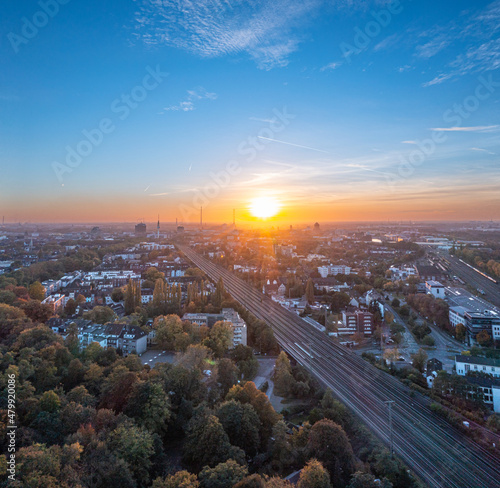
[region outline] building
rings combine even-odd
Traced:
[[[494,317],[500,317],[500,310],[485,300],[475,296],[465,289],[456,287],[448,287],[446,290],[446,299],[450,305],[449,314],[449,319],[451,324],[455,327],[459,324],[464,324],[467,328],[467,320],[469,320],[469,327],[473,333],[474,326],[473,322],[478,320],[483,314],[486,326],[485,329],[494,340],[500,340],[500,323]],[[491,324],[491,329],[489,329],[488,322]],[[477,314],[474,318],[472,315],[473,313]]]
[[[147,234],[147,229],[146,224],[142,222],[136,225],[135,226],[135,236],[138,237],[145,237]]]
[[[348,275],[351,273],[351,268],[347,266],[343,265],[329,265],[325,266],[322,266],[318,267],[318,271],[322,278],[325,278],[329,276],[335,276],[339,274]]]
[[[498,359],[488,358],[473,356],[455,355],[455,368],[458,375],[464,376],[474,372],[492,375],[493,377],[500,378],[500,360]]]
[[[443,272],[437,268],[433,266],[423,265],[416,265],[415,268],[417,273],[419,277],[422,281],[438,281],[444,278]]]
[[[245,322],[233,308],[226,308],[219,314],[197,313],[188,313],[183,315],[182,319],[200,325],[204,325],[210,328],[218,321],[222,321],[229,322],[231,325],[233,333],[233,348],[239,345],[247,345],[247,326]]]
[[[42,304],[49,305],[54,313],[57,313],[63,309],[66,301],[65,299],[66,299],[65,295],[57,294],[55,295],[51,295],[46,298],[41,302]]]
[[[437,281],[430,280],[432,281],[426,281],[426,293],[432,295],[436,298],[439,298],[444,299],[445,297],[445,289],[444,285],[443,285]]]
[[[117,349],[121,349],[124,355],[133,354],[140,355],[146,351],[147,347],[147,333],[137,326],[125,324],[119,324],[115,323],[103,325],[101,324],[95,324],[89,320],[81,319],[68,319],[52,318],[47,321],[46,325],[64,338],[68,336],[71,323],[76,325],[78,332],[78,337],[82,350],[93,343],[97,343],[104,348],[111,347]]]
[[[482,312],[472,312],[466,311],[464,315],[465,321],[464,325],[465,325],[467,332],[467,340],[470,346],[477,342],[476,338],[478,333],[485,330],[494,340],[494,334],[498,334],[500,326],[500,316],[497,311],[485,310]]]
[[[342,326],[338,328],[338,335],[353,335],[357,333],[363,334],[365,336],[371,336],[373,332],[373,315],[369,312],[357,309],[359,310],[346,310],[342,312]]]
[[[500,413],[500,380],[495,378],[479,377],[475,377],[471,376],[467,377],[467,381],[472,385],[481,390],[484,404],[488,405],[496,413]]]

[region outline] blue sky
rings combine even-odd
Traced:
[[[143,217],[151,221],[159,211],[164,220],[196,221],[195,209],[202,203],[209,220],[231,220],[231,208],[237,208],[243,220],[249,200],[260,195],[276,197],[283,205],[282,220],[488,219],[499,219],[500,105],[500,1],[295,1],[189,0],[5,1],[1,24],[0,121],[0,209],[8,221],[132,221]],[[94,131],[102,124],[112,127],[72,168],[66,161],[68,152],[89,148],[82,131]],[[238,170],[216,184],[212,175],[226,172],[228,163]],[[157,73],[156,84],[150,74],[146,89],[142,83],[151,71]],[[127,113],[123,96],[133,96]],[[276,113],[290,113],[283,124]],[[52,14],[43,14],[43,3]]]

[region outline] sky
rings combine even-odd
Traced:
[[[275,199],[281,210],[271,221],[284,223],[359,220],[500,220],[500,1],[426,0],[377,1],[335,0],[4,0],[0,24],[0,210],[6,222],[134,222],[140,219],[197,223],[202,205],[205,222],[231,222],[234,208],[239,223],[253,220],[249,208],[256,198]]]

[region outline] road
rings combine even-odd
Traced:
[[[475,271],[466,265],[459,261],[459,259],[450,255],[445,251],[441,250],[435,250],[436,254],[448,260],[449,262],[449,270],[450,274],[455,275],[464,280],[468,284],[479,290],[483,290],[486,294],[481,297],[500,308],[500,286]]]
[[[214,281],[223,278],[224,284],[231,295],[257,317],[267,322],[272,328],[281,347],[314,375],[360,418],[382,441],[389,445],[388,412],[385,402],[390,400],[394,401],[392,413],[394,438],[394,450],[431,488],[497,488],[500,477],[500,464],[498,460],[445,421],[431,412],[429,408],[430,399],[411,390],[395,378],[379,370],[350,351],[337,344],[308,324],[295,314],[286,310],[237,277],[232,273],[202,257],[187,246],[178,245],[179,249]]]

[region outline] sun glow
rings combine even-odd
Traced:
[[[253,199],[250,203],[250,211],[253,216],[259,218],[269,218],[275,216],[279,212],[280,208],[280,204],[275,198],[271,197],[258,197]]]

